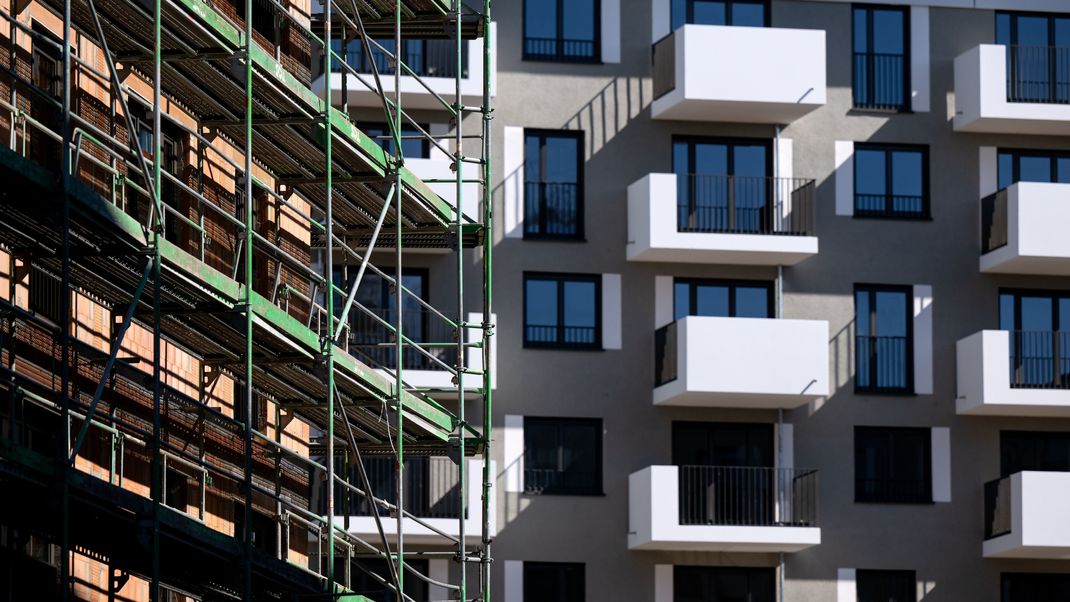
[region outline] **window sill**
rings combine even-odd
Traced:
[[[543,235],[534,234],[536,235],[524,234],[523,240],[531,242],[553,242],[576,243],[587,243],[585,236],[565,236]]]
[[[880,116],[911,115],[915,113],[912,108],[888,109],[875,108],[852,106],[848,111],[848,115],[853,116]]]
[[[604,66],[604,62],[599,58],[573,58],[544,55],[522,55],[522,62],[563,64],[572,65]]]
[[[533,344],[526,342],[522,345],[524,349],[533,350],[566,351],[597,352],[605,351],[605,348],[600,345],[596,347],[568,346],[563,346],[543,344]]]
[[[854,394],[860,396],[896,397],[917,397],[918,395],[913,389],[899,389],[895,390],[889,389],[861,389],[856,387],[854,390]]]
[[[856,219],[875,220],[901,221],[906,222],[930,222],[935,221],[931,215],[907,215],[887,214],[865,213],[859,213],[855,212],[851,216]]]
[[[853,503],[867,505],[884,505],[907,506],[925,506],[936,505],[935,501],[931,499],[927,500],[905,501],[879,500],[860,500],[856,498]]]

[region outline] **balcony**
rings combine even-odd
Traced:
[[[985,539],[983,543],[983,557],[988,558],[1070,559],[1070,514],[1066,510],[1070,497],[1070,473],[1026,471],[1017,473],[985,484]]]
[[[460,467],[447,457],[413,457],[405,461],[404,503],[406,515],[402,525],[406,542],[419,545],[448,543],[441,533],[458,538],[461,512]],[[339,514],[349,513],[348,532],[359,537],[378,537],[378,532],[368,499],[352,494],[348,502],[340,489],[337,494]],[[388,501],[395,501],[397,482],[393,457],[365,457],[364,462],[374,495]],[[481,492],[479,478],[469,478],[466,501],[465,538],[470,543],[480,540],[482,525]],[[396,515],[379,507],[378,512],[388,538],[395,539],[397,535]],[[482,460],[467,458],[469,475],[482,474]],[[495,495],[491,498],[490,527],[491,535],[496,533]],[[361,482],[354,468],[351,478],[352,484]],[[491,471],[495,475],[493,461]]]
[[[820,530],[817,526],[817,471],[799,469],[701,466],[651,466],[629,475],[629,523],[628,548],[634,550],[723,552],[796,552],[821,543]]]
[[[704,407],[730,407],[760,409],[793,408],[827,395],[829,391],[829,366],[828,353],[829,329],[827,321],[689,316],[658,329],[655,334],[655,386],[652,399],[655,405]]]
[[[1070,275],[1070,237],[1066,236],[1065,224],[1070,223],[1070,184],[1020,182],[981,200],[981,245],[980,270],[985,273],[1000,273],[1065,276]]]
[[[405,40],[402,57],[406,64],[420,79],[404,73],[399,80],[403,106],[408,110],[418,109],[444,111],[445,107],[439,99],[455,103],[456,92],[457,60],[451,40],[420,40]],[[365,53],[359,39],[349,43],[343,54],[338,46],[335,51],[345,56],[346,63],[362,75],[363,83],[339,65],[333,66],[330,81],[332,97],[335,103],[341,104],[344,98],[351,107],[367,107],[382,108],[382,100],[374,90],[375,82],[372,73],[372,62],[379,73],[383,92],[392,100],[395,90],[394,65],[382,51],[374,48],[370,55]],[[467,106],[481,106],[483,102],[483,39],[474,39],[466,42],[461,55],[461,103]],[[496,51],[492,43],[491,58],[490,88],[492,96],[496,88]],[[393,40],[379,40],[380,44],[392,52]],[[492,23],[489,34],[495,40],[496,24]],[[313,88],[318,92],[322,90],[322,78]]]
[[[687,24],[654,44],[654,99],[651,118],[671,120],[787,124],[826,104],[826,86],[825,31],[818,30],[700,25]]]
[[[1070,48],[1013,46],[985,44],[973,48],[956,58],[954,65],[955,107],[954,130],[962,132],[1007,133],[1011,134],[1070,135]]]
[[[651,174],[628,186],[628,240],[626,252],[628,261],[754,265],[793,265],[817,253],[815,185],[812,179],[700,175]]]
[[[957,342],[957,413],[971,415],[1070,417],[1070,332],[985,330],[974,334]]]

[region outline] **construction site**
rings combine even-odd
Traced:
[[[491,0],[12,0],[1,9],[0,140],[0,518],[0,600],[90,601],[344,600],[359,601],[488,600],[495,515],[490,442],[493,356],[491,164]],[[427,295],[426,266],[433,260],[437,268],[434,301]],[[412,148],[426,150],[434,159],[407,163]]]

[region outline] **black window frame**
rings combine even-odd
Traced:
[[[932,430],[926,427],[868,426],[855,425],[854,430],[854,503],[869,503],[907,505],[912,504],[933,504],[932,469]],[[890,474],[881,479],[879,476],[867,477],[859,460],[864,448],[861,444],[866,436],[882,436],[888,438],[889,458],[895,458],[896,435],[904,435],[909,433],[913,437],[920,437],[924,450],[923,475],[918,479],[895,479]],[[899,482],[909,482],[921,485],[920,489],[913,493],[901,493],[890,495],[866,492],[865,481],[883,481],[894,485]],[[884,467],[890,473],[896,471],[893,466]],[[906,441],[898,441],[902,446]]]
[[[854,188],[852,192],[852,215],[856,218],[870,218],[904,220],[931,220],[930,159],[929,145],[869,143],[856,143],[854,150],[855,155],[853,176]],[[896,211],[894,207],[893,163],[892,158],[894,152],[917,152],[921,153],[922,209],[920,213]],[[857,158],[858,150],[884,153],[884,172],[885,176],[884,209],[880,211],[867,210],[859,207],[858,196],[859,168]]]
[[[563,597],[559,597],[554,602],[585,602],[586,590],[585,563],[563,562],[523,561],[523,602],[546,602],[542,600],[529,599],[532,592],[528,589],[534,582],[544,582],[546,575],[542,575],[538,580],[534,575],[529,575],[529,570],[544,572],[554,570],[560,571],[558,577],[563,581],[569,579],[568,572],[576,573],[571,578],[578,578],[578,583],[573,584],[575,589]]]
[[[524,177],[524,203],[523,212],[524,218],[523,239],[528,240],[576,241],[581,242],[585,241],[585,130],[579,130],[524,128],[524,137],[523,141],[525,170]],[[545,185],[550,184],[567,184],[567,182],[545,182],[545,161],[546,143],[548,138],[570,139],[576,142],[576,182],[572,184],[576,187],[574,214],[575,232],[570,234],[555,234],[546,232],[546,208]],[[526,167],[528,139],[532,137],[539,139],[540,157],[539,165],[542,171],[537,179],[532,178]],[[534,201],[538,203],[539,227],[538,231],[530,232],[529,203]],[[539,194],[537,199],[532,199],[531,188],[533,184],[538,186]]]
[[[673,565],[673,602],[680,600],[681,582],[686,579],[702,579],[708,584],[716,574],[731,574],[745,578],[748,583],[747,601],[758,602],[773,602],[777,593],[776,572],[775,567],[747,566],[711,566],[689,565]],[[769,596],[768,600],[761,598],[755,593],[756,580],[761,579]]]
[[[997,184],[1000,180],[1000,158],[1004,155],[1009,155],[1011,159],[1011,183],[998,189],[1002,190],[1020,182],[1020,162],[1023,157],[1047,158],[1051,160],[1051,182],[1058,182],[1058,166],[1057,159],[1070,159],[1070,150],[1006,148],[1001,147],[997,149]]]
[[[523,300],[522,314],[523,334],[523,347],[527,349],[543,349],[597,351],[603,350],[602,281],[602,274],[582,274],[551,272],[524,272],[522,288]],[[588,344],[564,342],[564,289],[562,285],[567,282],[576,282],[593,283],[595,287],[595,321],[593,342]],[[557,339],[551,342],[533,341],[528,338],[527,310],[528,306],[527,283],[532,280],[557,281]]]
[[[726,7],[725,16],[726,22],[724,26],[735,26],[732,22],[732,15],[731,6],[738,4],[762,5],[764,12],[763,19],[764,23],[763,27],[767,28],[771,27],[771,4],[770,0],[717,0],[724,3]],[[694,24],[694,4],[697,0],[684,0],[686,13],[684,17],[683,25],[678,26],[673,30],[688,24]],[[675,19],[672,10],[673,3],[669,0],[670,12],[670,24],[674,23]]]
[[[556,11],[557,18],[556,27],[557,36],[552,39],[555,43],[555,53],[536,53],[528,51],[528,42],[530,38],[527,34],[527,9],[528,3],[536,0],[523,0],[521,9],[522,13],[521,60],[532,62],[547,62],[602,65],[602,45],[603,41],[601,24],[602,6],[602,0],[592,0],[594,37],[592,41],[592,52],[590,56],[580,55],[570,55],[563,52],[566,41],[561,35],[563,26],[563,9],[564,4],[573,0],[543,0],[547,2],[556,2],[557,6]]]
[[[852,85],[852,110],[857,111],[887,113],[913,113],[912,103],[911,55],[911,25],[909,7],[900,5],[868,4],[851,4],[851,19]],[[902,58],[903,82],[903,104],[899,106],[878,105],[874,100],[874,64],[871,59],[877,53],[873,53],[873,13],[876,9],[900,12],[903,16],[903,54]],[[856,64],[860,55],[865,55],[867,59],[866,67],[867,79],[866,94],[871,102],[859,104],[855,84],[855,75],[858,71]],[[866,12],[867,42],[867,51],[858,53],[854,47],[856,35],[856,25],[855,12],[860,10]]]
[[[853,298],[855,305],[856,326],[857,325],[858,305],[857,299],[859,293],[869,293],[870,324],[875,324],[876,302],[876,292],[897,292],[905,295],[905,314],[906,334],[904,366],[905,372],[904,377],[905,387],[881,387],[876,384],[877,361],[875,348],[869,359],[869,370],[871,385],[863,386],[859,384],[858,362],[863,358],[858,350],[857,339],[863,336],[872,337],[878,336],[873,334],[863,335],[856,333],[854,390],[856,394],[915,395],[914,348],[915,337],[913,319],[913,286],[907,285],[877,284],[861,283],[855,285]]]
[[[856,569],[855,575],[857,595],[857,602],[886,602],[893,601],[912,602],[916,599],[917,579],[915,570],[871,569]],[[899,593],[907,596],[900,598]]]
[[[524,455],[525,459],[523,492],[528,495],[541,495],[588,497],[604,496],[604,471],[603,422],[602,418],[570,417],[524,416]],[[557,448],[559,452],[563,445],[561,438],[561,429],[567,427],[581,427],[591,429],[594,437],[593,443],[594,458],[596,469],[590,487],[574,487],[566,484],[546,485],[529,484],[529,471],[534,469],[529,464],[527,457],[529,448],[527,435],[531,426],[551,427],[557,429]],[[558,474],[566,472],[559,469]]]
[[[728,288],[729,313],[728,317],[737,317],[737,312],[735,291],[737,287],[758,288],[765,288],[767,293],[767,311],[768,319],[775,319],[775,303],[774,282],[762,280],[716,279],[685,277],[675,277],[673,281],[673,312],[675,317],[676,299],[676,288],[678,284],[688,284],[688,316],[695,316],[696,286],[722,286]]]

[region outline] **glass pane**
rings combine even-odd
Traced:
[[[747,287],[741,286],[735,288],[736,306],[735,317],[769,318],[769,289],[765,287]]]
[[[920,214],[924,212],[923,185],[923,154],[916,151],[893,151],[891,155],[892,169],[892,211],[897,213]]]
[[[526,0],[525,4],[524,27],[524,35],[528,38],[557,38],[557,33],[556,25],[557,21],[557,0]]]
[[[534,135],[530,135],[525,138],[525,154],[524,158],[525,170],[524,176],[527,181],[534,182],[540,181],[542,177],[540,137]]]
[[[1049,29],[1049,19],[1046,17],[1038,17],[1020,15],[1016,17],[1017,25],[1017,46],[1026,46],[1045,47],[1050,46]]]
[[[671,0],[671,31],[674,31],[684,24],[686,23],[687,13],[687,0]]]
[[[872,17],[873,21],[873,45],[872,52],[879,54],[885,54],[900,55],[904,54],[904,12],[899,10],[890,10],[874,9]]]
[[[564,282],[564,329],[565,343],[585,344],[595,344],[597,310],[596,303],[596,286],[594,282]]]
[[[735,223],[728,226],[736,231],[751,232],[760,230],[766,216],[767,184],[764,177],[767,173],[766,150],[764,146],[754,145],[733,146],[734,163],[733,172],[735,208]]]
[[[1060,183],[1070,183],[1070,157],[1060,157],[1056,159],[1056,181]]]
[[[1011,34],[1010,15],[1004,13],[996,14],[996,28],[995,43],[1001,45],[1009,46],[1011,43]]]
[[[723,144],[697,143],[694,146],[694,173],[708,175],[726,175],[729,173],[728,166],[728,146]]]
[[[765,19],[765,10],[763,4],[749,3],[736,3],[732,5],[731,18],[731,24],[734,26],[741,26],[762,27],[766,26]]]
[[[855,156],[855,208],[863,212],[881,212],[886,210],[887,177],[886,170],[886,152],[877,150],[856,149]]]
[[[560,137],[550,136],[545,139],[546,160],[545,165],[545,181],[547,182],[575,184],[578,180],[577,168],[578,164],[578,140],[573,137]]]
[[[876,291],[876,335],[883,337],[905,337],[907,333],[907,295],[901,292],[883,291]]]
[[[868,11],[863,8],[855,8],[853,12],[854,23],[853,26],[853,44],[854,52],[859,53],[868,51]]]
[[[534,423],[525,426],[524,432],[525,438],[525,470],[531,469],[536,470],[558,470],[559,445],[557,427],[547,424]]]
[[[724,286],[704,285],[695,285],[695,300],[694,315],[701,316],[724,317],[729,317],[729,306],[728,287]]]
[[[561,3],[562,11],[562,25],[563,29],[562,36],[565,40],[594,42],[595,37],[595,15],[594,0],[567,0]],[[581,48],[577,47],[576,52],[566,52],[566,54],[587,56],[593,54],[593,50],[585,46]]]
[[[1052,175],[1052,158],[1044,156],[1021,156],[1019,160],[1019,181],[1026,182],[1050,182]]]
[[[1000,329],[1010,331],[1015,330],[1014,313],[1014,306],[1015,296],[1008,294],[1001,294],[999,299],[1000,323]]]
[[[870,304],[870,295],[869,291],[858,291],[856,294],[856,334],[860,336],[868,336],[873,334],[870,322],[871,313]]]
[[[998,158],[997,181],[998,179],[997,188],[1001,190],[1013,184],[1013,155],[1009,153],[999,153]]]
[[[1045,332],[1053,330],[1053,299],[1049,297],[1032,297],[1024,296],[1020,298],[1021,314],[1021,330],[1026,331],[1043,331]]]
[[[1063,332],[1070,332],[1070,297],[1063,297],[1058,299],[1059,313],[1059,330]],[[1064,349],[1064,353],[1070,354],[1070,349]]]
[[[525,316],[526,336],[528,340],[539,342],[548,342],[556,340],[557,336],[558,313],[557,296],[557,285],[556,281],[540,280],[528,280],[526,284],[525,297]]]
[[[691,23],[709,25],[724,25],[727,23],[726,18],[726,8],[724,2],[701,0],[693,0],[692,5],[692,18]]]
[[[690,293],[691,287],[686,283],[678,282],[674,284],[674,319],[678,320],[690,314]]]
[[[672,161],[674,173],[679,175],[689,173],[689,151],[690,145],[685,142],[674,142],[673,147]]]

